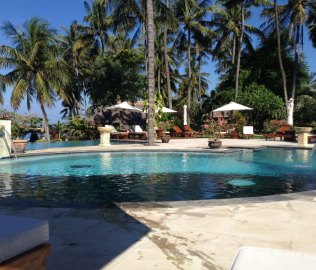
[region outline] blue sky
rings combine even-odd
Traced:
[[[1,0],[0,19],[0,24],[8,20],[15,25],[19,26],[32,17],[37,16],[46,20],[56,29],[60,30],[62,26],[68,27],[74,19],[81,23],[85,13],[83,4],[83,0]],[[316,72],[316,49],[312,47],[306,36],[305,39],[305,47],[304,47],[306,59],[311,71]],[[217,81],[217,75],[214,71],[214,63],[210,62],[204,67],[204,71],[210,73],[210,83],[209,90],[213,89],[216,85]],[[48,109],[48,114],[49,120],[53,123],[60,119],[60,115],[59,113],[62,109],[60,102],[57,102],[55,108]],[[12,110],[9,99],[11,89],[7,89],[7,93],[5,95],[5,99],[4,108]],[[257,26],[261,23],[258,16],[258,12],[254,12],[254,16],[249,23]],[[34,102],[32,106],[31,113],[35,113],[41,116],[41,113],[38,105]],[[10,45],[9,42],[0,31],[0,44]],[[26,103],[22,103],[18,111],[22,113],[27,113]]]

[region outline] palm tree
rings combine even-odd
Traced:
[[[235,90],[235,100],[237,100],[239,87],[239,83],[240,67],[242,48],[244,40],[245,26],[245,17],[251,7],[255,7],[260,5],[261,4],[266,4],[270,1],[264,0],[229,0],[225,5],[227,8],[236,7],[240,10],[240,32],[238,38],[238,47],[236,69]]]
[[[211,24],[209,20],[206,19],[207,13],[211,11],[210,1],[208,0],[196,1],[198,0],[178,0],[176,3],[176,17],[179,21],[179,28],[178,33],[176,39],[176,43],[180,50],[186,47],[187,51],[187,67],[189,82],[192,75],[192,70],[191,66],[192,58],[191,60],[192,41],[199,38],[203,39],[207,36],[212,37],[214,33],[210,28]],[[188,125],[190,125],[190,114],[191,104],[192,88],[190,83],[187,88],[187,97],[188,119]]]
[[[152,0],[147,0],[147,4],[146,8],[147,14],[147,26],[148,48],[148,102],[148,145],[153,147],[155,143],[154,124],[154,120],[155,112],[154,105],[155,99],[154,101],[155,91],[155,78],[154,74],[155,70],[154,65],[154,40],[155,36],[154,27],[154,23],[153,4]]]
[[[280,38],[279,28],[280,30],[279,21],[283,28],[288,28],[291,40],[294,40],[294,54],[292,86],[291,95],[287,93],[285,74],[284,75],[281,67],[281,69],[283,84],[284,98],[287,105],[289,95],[293,103],[296,95],[297,81],[297,77],[300,58],[300,44],[303,38],[303,28],[304,24],[311,27],[308,29],[312,31],[310,33],[311,39],[313,34],[313,23],[314,19],[313,15],[316,9],[316,5],[315,1],[311,0],[302,1],[294,0],[290,0],[287,4],[276,7],[278,6],[275,0],[274,4],[274,8],[273,13],[270,9],[266,9],[263,14],[270,18],[264,25],[268,30],[271,28],[276,30],[277,34],[278,44],[278,55],[281,53],[279,40]],[[293,117],[292,116],[293,111],[288,109],[288,118],[291,122],[288,124],[293,124],[292,121]],[[271,18],[274,17],[274,21],[271,22]],[[280,62],[280,55],[279,60]]]
[[[87,14],[84,18],[84,21],[88,23],[88,26],[81,26],[89,36],[93,36],[101,47],[102,54],[105,50],[105,47],[109,40],[109,36],[108,31],[112,29],[113,24],[113,20],[111,15],[109,15],[109,11],[110,5],[109,0],[92,0],[91,7],[87,1],[84,1],[84,6]]]
[[[309,10],[309,14],[308,18],[307,23],[309,27],[309,35],[314,47],[316,48],[316,7],[314,6],[312,6]]]
[[[43,124],[45,132],[45,139],[50,142],[48,119],[45,107],[53,107],[57,92],[61,93],[68,80],[67,74],[64,63],[58,57],[58,51],[55,40],[56,31],[50,27],[47,22],[35,17],[33,17],[23,25],[22,29],[16,28],[9,22],[4,23],[2,29],[6,35],[10,38],[15,47],[6,46],[4,45],[0,46],[0,66],[3,68],[9,68],[12,70],[1,77],[1,83],[7,86],[13,86],[11,98],[11,105],[16,110],[20,105],[22,100],[26,98],[28,110],[30,108],[34,97],[40,105],[43,116]]]
[[[96,44],[93,39],[85,34],[75,20],[71,25],[69,29],[63,29],[65,34],[58,37],[59,44],[64,61],[66,62],[69,69],[69,73],[71,74],[72,82],[67,88],[63,97],[63,104],[67,105],[68,108],[71,109],[70,116],[74,116],[82,113],[81,104],[84,103],[84,111],[86,111],[86,100],[85,81],[86,75],[90,72],[89,68],[94,61],[95,56],[97,53],[97,48]]]
[[[213,59],[218,60],[218,65],[217,72],[221,72],[226,70],[236,63],[239,47],[238,37],[239,37],[241,29],[240,28],[240,10],[237,6],[233,6],[229,8],[221,9],[213,15],[212,20],[212,24],[215,28],[215,39],[213,51]],[[252,37],[255,36],[259,38],[263,38],[263,33],[257,28],[246,23],[245,22],[244,29],[244,33],[243,42],[244,50],[251,52],[255,50],[252,44]],[[245,13],[245,21],[252,15],[249,11]]]

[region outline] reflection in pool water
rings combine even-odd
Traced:
[[[0,197],[27,198],[46,200],[81,202],[144,201],[161,201],[194,200],[256,196],[295,192],[316,189],[316,157],[308,159],[310,151],[306,150],[276,149],[247,150],[230,153],[213,154],[191,153],[140,153],[108,153],[82,154],[47,156],[0,161]]]

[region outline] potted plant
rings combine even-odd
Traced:
[[[158,128],[157,133],[162,141],[163,143],[167,143],[169,142],[171,137],[170,136],[170,130],[172,126],[172,124],[171,122],[167,120],[168,121],[160,122],[158,124]]]
[[[220,148],[222,147],[222,143],[221,139],[223,135],[224,129],[226,132],[226,127],[225,123],[221,120],[222,121],[215,121],[214,119],[210,119],[209,123],[208,124],[209,135],[208,144],[209,148]]]

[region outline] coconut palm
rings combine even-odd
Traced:
[[[212,19],[212,23],[215,28],[215,38],[213,52],[213,59],[216,59],[218,61],[218,65],[217,72],[221,72],[226,70],[232,66],[236,64],[236,61],[239,49],[239,44],[238,39],[241,31],[240,24],[240,9],[236,6],[232,6],[232,7],[221,9],[214,13]],[[246,23],[245,22],[244,29],[243,45],[245,51],[253,52],[254,48],[252,44],[252,37],[255,36],[258,38],[263,38],[263,33],[259,29]],[[252,15],[249,11],[245,13],[245,21]]]
[[[240,64],[241,60],[242,46],[244,41],[245,25],[246,15],[249,11],[250,8],[258,6],[261,4],[267,4],[270,2],[267,0],[228,0],[230,1],[225,1],[225,6],[228,8],[236,7],[241,10],[240,11],[240,32],[238,38],[238,49],[236,63],[236,69],[235,90],[235,100],[237,99],[238,95],[239,86]]]
[[[314,47],[316,48],[316,7],[314,6],[312,6],[309,10],[309,14],[307,22],[309,29],[309,36],[312,42]]]
[[[45,132],[45,139],[50,142],[48,119],[45,107],[53,107],[57,92],[62,94],[63,88],[67,82],[68,78],[64,63],[58,57],[58,51],[55,40],[56,31],[50,27],[47,22],[35,17],[33,17],[23,25],[22,29],[17,28],[9,22],[3,24],[2,29],[6,35],[10,38],[14,47],[4,45],[0,46],[0,66],[3,68],[10,68],[9,72],[1,77],[1,83],[7,86],[13,86],[11,97],[11,105],[15,110],[19,107],[23,99],[26,99],[28,109],[31,109],[31,104],[34,98],[39,103],[43,116],[43,124]]]
[[[155,78],[154,74],[155,70],[154,65],[154,40],[155,36],[154,27],[153,0],[147,0],[146,10],[147,12],[147,26],[148,48],[148,103],[148,145],[153,147],[155,142],[154,125],[154,121],[155,111],[154,107],[155,97]]]
[[[176,3],[176,8],[175,15],[179,22],[179,28],[176,39],[176,43],[175,43],[180,50],[186,48],[187,50],[187,66],[188,78],[192,77],[192,70],[191,65],[192,61],[191,56],[192,45],[192,41],[198,39],[198,38],[202,39],[207,36],[211,38],[214,34],[212,30],[210,29],[211,23],[207,18],[207,14],[211,11],[211,4],[209,0],[204,0],[200,1],[194,0],[177,0]],[[188,123],[190,126],[190,112],[191,104],[192,88],[190,83],[187,88]]]
[[[84,6],[87,14],[84,18],[84,20],[89,26],[82,26],[82,29],[86,32],[88,36],[93,36],[101,48],[101,52],[105,52],[105,47],[109,40],[109,36],[108,31],[112,29],[113,21],[112,17],[109,12],[110,8],[109,0],[92,0],[90,7],[88,1],[84,1]]]
[[[82,29],[75,20],[70,26],[69,29],[63,28],[65,34],[58,37],[59,44],[63,58],[66,63],[72,78],[72,82],[65,90],[64,96],[62,96],[63,100],[63,104],[67,105],[66,107],[70,109],[69,113],[70,117],[76,115],[81,114],[82,111],[81,106],[83,102],[85,106],[84,110],[86,110],[86,99],[85,82],[86,74],[89,73],[89,68],[93,62],[94,58],[97,53],[97,48],[96,44],[92,38],[82,31]]]

